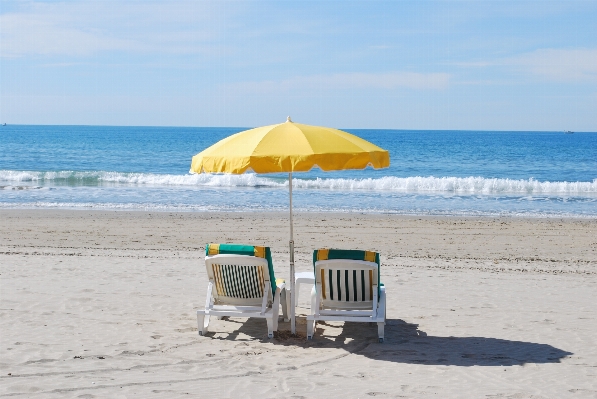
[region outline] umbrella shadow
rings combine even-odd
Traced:
[[[244,339],[272,342],[278,345],[308,348],[336,348],[373,359],[399,363],[428,365],[483,366],[509,366],[529,364],[557,363],[573,353],[545,344],[486,337],[450,337],[432,336],[418,329],[418,324],[408,323],[399,319],[388,319],[385,328],[385,343],[377,343],[377,326],[366,323],[331,323],[319,322],[313,340],[308,340],[301,334],[294,337],[284,333],[290,323],[280,323],[279,332],[273,340],[268,340],[265,321],[257,319],[231,319],[226,322],[238,322],[240,327],[227,335],[216,339],[231,340],[240,340]]]

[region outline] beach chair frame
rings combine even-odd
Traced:
[[[205,335],[208,331],[210,316],[216,316],[220,319],[225,316],[232,317],[254,317],[267,319],[268,338],[273,338],[273,332],[277,330],[280,304],[282,304],[283,317],[288,320],[288,309],[286,297],[286,285],[283,281],[276,282],[276,290],[272,293],[271,280],[267,260],[259,257],[243,255],[219,254],[218,255],[206,256],[205,263],[209,281],[206,296],[205,308],[197,310],[198,335]],[[232,279],[237,285],[234,290],[223,286],[222,278],[225,272],[229,283]],[[246,295],[249,290],[252,295]]]
[[[314,334],[317,321],[333,321],[364,322],[377,323],[379,343],[384,341],[384,330],[386,315],[386,306],[385,287],[380,285],[378,279],[378,264],[374,262],[345,259],[330,259],[315,261],[315,284],[312,290],[311,299],[311,313],[307,317],[307,338],[312,339]],[[336,275],[337,277],[336,288],[346,288],[343,297],[340,290],[340,297],[329,295],[334,286]],[[332,276],[332,284],[329,278],[330,272]],[[355,275],[360,276],[354,280]]]

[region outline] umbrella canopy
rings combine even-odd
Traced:
[[[308,171],[315,167],[328,171],[355,169],[363,169],[369,166],[376,168],[387,168],[390,163],[388,151],[347,132],[331,128],[314,126],[295,123],[288,117],[285,123],[251,129],[229,136],[196,155],[192,159],[190,173],[222,173],[241,174],[248,170],[258,173],[276,173],[289,172],[290,224],[290,305],[291,332],[295,333],[294,285],[295,281],[292,203],[292,172]]]
[[[337,129],[293,123],[288,117],[287,122],[248,130],[227,137],[196,155],[192,159],[191,172],[224,173],[241,174],[250,169],[257,173],[267,173],[309,171],[316,166],[325,171],[332,171],[352,169],[362,169],[370,165],[375,168],[389,167],[389,152],[352,134]]]

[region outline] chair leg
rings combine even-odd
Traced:
[[[197,315],[198,333],[200,336],[204,336],[208,332],[208,328],[210,319],[210,315],[205,315],[203,312],[197,311]]]
[[[282,303],[285,303],[286,312],[284,315],[284,320],[285,322],[289,322],[290,320],[290,316],[289,318],[290,312],[290,308],[291,304],[290,297],[290,291],[291,290],[287,289],[285,291],[285,301]]]
[[[275,293],[274,300],[272,306],[272,327],[273,331],[277,331],[278,330],[278,326],[279,310],[280,306],[281,292],[279,288],[277,288]]]
[[[384,332],[385,322],[379,322],[377,323],[378,327],[378,338],[380,343],[383,343],[384,341]]]
[[[382,287],[380,291],[380,300],[378,305],[379,307],[378,313],[379,312],[378,316],[381,316],[382,321],[377,323],[378,327],[378,332],[379,342],[382,343],[384,342],[384,327],[386,323],[386,302],[385,287]]]
[[[314,334],[315,330],[315,326],[316,322],[315,320],[307,320],[307,339],[309,340],[313,339]]]
[[[287,293],[288,292],[285,288],[281,293],[281,302],[283,318],[285,322],[289,322],[289,311]]]
[[[315,286],[314,285],[311,291],[311,302],[310,317],[315,317],[313,316],[316,312],[317,304],[317,295]],[[309,340],[313,339],[316,323],[315,319],[311,320],[308,317],[307,322],[307,339]]]
[[[272,321],[272,327],[273,331],[278,331],[279,315],[279,313],[277,312],[275,312]]]
[[[272,318],[266,318],[268,331],[268,338],[273,338],[274,324],[274,319]]]
[[[316,313],[317,303],[317,295],[315,285],[312,289],[311,294],[311,305],[310,314],[314,314]]]

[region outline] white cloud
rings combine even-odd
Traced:
[[[73,27],[68,27],[58,23],[63,21],[51,20],[32,15],[10,14],[0,16],[0,23],[2,27],[2,57],[13,58],[31,54],[40,55],[85,55],[104,50],[124,50],[136,47],[134,41],[114,38],[93,30],[87,31]]]
[[[211,23],[215,6],[211,3],[186,1],[162,3],[152,2],[111,2],[40,3],[25,3],[15,11],[4,13],[0,16],[2,57],[12,58],[33,55],[57,55],[82,56],[104,51],[129,51],[140,52],[156,50],[168,53],[199,53],[209,49],[209,44],[218,33],[212,28],[219,23]]]
[[[512,65],[523,69],[533,74],[541,76],[551,80],[567,82],[573,81],[580,82],[590,82],[597,83],[597,49],[543,49],[528,53],[502,61],[506,65]]]
[[[517,56],[488,61],[459,62],[450,64],[460,67],[469,68],[487,68],[504,67],[516,70],[525,74],[529,74],[534,75],[542,79],[557,82],[574,82],[597,83],[597,49],[539,49],[532,52],[522,54]]]
[[[384,73],[344,73],[324,75],[301,76],[283,80],[273,81],[244,82],[227,85],[227,90],[231,93],[252,93],[257,94],[278,93],[282,91],[299,90],[356,89],[382,89],[389,90],[402,87],[413,89],[430,89],[439,90],[447,88],[449,84],[450,75],[446,73],[426,73],[404,72],[397,71]]]

